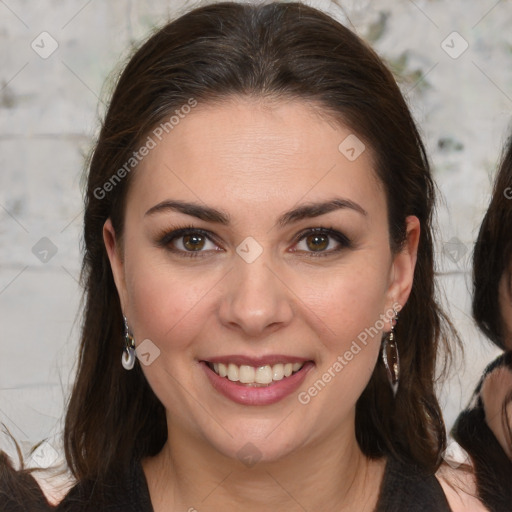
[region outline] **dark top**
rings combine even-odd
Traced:
[[[390,458],[387,463],[375,512],[451,512],[443,490],[437,479],[434,475],[426,475],[419,471],[415,466],[403,464]],[[94,486],[79,484],[72,488],[56,510],[60,512],[96,512],[100,511],[117,512],[153,512],[146,479],[140,462],[135,462],[128,472],[123,485],[110,488],[102,493],[104,503],[99,507],[97,500],[93,503],[88,499]]]
[[[508,457],[491,430],[487,425],[481,391],[484,380],[490,373],[499,367],[506,366],[512,371],[512,352],[505,352],[487,367],[474,392],[468,408],[461,413],[457,419],[452,430],[452,436],[466,451],[471,457],[475,472],[477,486],[480,498],[490,512],[512,512],[512,462]]]

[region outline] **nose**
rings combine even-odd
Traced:
[[[278,271],[272,268],[262,254],[256,261],[249,263],[240,258],[235,263],[235,268],[228,274],[219,310],[219,315],[221,323],[228,328],[237,330],[249,337],[262,337],[288,325],[293,317],[293,311],[292,302],[293,294]]]

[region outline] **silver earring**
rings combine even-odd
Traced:
[[[394,326],[398,317],[398,312],[393,308],[394,317],[391,323],[391,331],[385,335],[382,347],[382,357],[384,365],[386,369],[388,379],[394,396],[396,396],[399,384],[400,372],[400,367],[398,347],[395,339]]]
[[[127,370],[132,370],[135,364],[136,355],[135,350],[135,342],[133,336],[130,331],[127,320],[125,316],[123,316],[124,322],[124,328],[125,346],[123,350],[122,359],[122,363],[123,367]]]

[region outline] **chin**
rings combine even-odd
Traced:
[[[290,440],[290,433],[289,429],[283,429],[281,435],[277,435],[276,431],[272,432],[272,429],[265,429],[265,433],[259,435],[238,433],[234,438],[227,438],[224,435],[222,440],[210,440],[213,447],[223,455],[228,458],[238,460],[247,467],[252,467],[257,464],[278,462],[294,453],[301,445],[298,439]],[[267,430],[272,433],[268,436]]]

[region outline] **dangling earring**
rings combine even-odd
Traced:
[[[398,318],[398,313],[393,307],[394,317],[391,323],[391,331],[385,335],[382,347],[382,357],[390,385],[393,392],[393,396],[396,396],[399,384],[400,372],[400,367],[398,347],[395,339],[394,326]]]
[[[123,316],[124,322],[124,328],[125,346],[123,350],[122,359],[122,363],[123,367],[127,370],[132,370],[135,364],[136,355],[135,350],[135,342],[132,334],[129,329],[127,320],[125,316]]]

